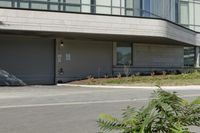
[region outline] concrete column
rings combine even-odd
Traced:
[[[200,66],[200,61],[199,63],[200,57],[200,51],[199,47],[195,47],[195,68],[199,68]]]

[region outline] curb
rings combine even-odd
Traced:
[[[108,88],[123,89],[145,89],[154,90],[158,88],[157,86],[124,86],[118,85],[120,86],[114,85],[115,86],[107,85],[86,85],[70,84],[58,84],[57,86],[75,87],[91,88]],[[186,86],[161,86],[162,89],[169,90],[200,90],[200,85],[190,85]]]

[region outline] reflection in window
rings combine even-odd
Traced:
[[[134,4],[133,0],[125,0],[125,4],[126,10],[125,11],[127,16],[133,16],[133,8]]]
[[[121,0],[112,0],[112,14],[119,15],[121,14],[121,11],[120,6],[121,4]]]
[[[127,16],[140,16],[141,8],[141,2],[142,4],[141,0],[125,0],[125,12]]]
[[[200,31],[200,29],[198,25],[200,25],[200,19],[199,15],[200,9],[200,3],[195,0],[185,1],[187,0],[130,0],[0,0],[0,6],[3,7],[26,8],[43,10],[61,11],[80,12],[94,13],[105,14],[122,15],[131,16],[136,16],[155,17],[164,18],[170,20],[174,22],[178,22],[183,25],[194,30],[196,30]],[[189,24],[189,17],[194,19],[192,19]]]
[[[29,8],[29,2],[27,1],[20,1],[19,6],[21,8]]]
[[[129,43],[118,43],[117,46],[117,50],[116,48],[117,52],[117,65],[128,65],[132,64],[132,45]]]
[[[111,14],[111,0],[96,0],[96,13],[105,14]]]
[[[32,9],[36,9],[47,10],[48,9],[47,2],[49,1],[45,0],[37,0],[39,1],[36,0],[35,1],[31,1],[31,7]]]
[[[65,10],[67,11],[76,12],[80,12],[81,11],[81,7],[80,3],[81,5],[81,0],[66,0],[66,5]]]
[[[60,10],[59,4],[59,0],[50,0],[50,7],[49,5],[50,10]]]
[[[3,7],[12,7],[12,2],[7,0],[1,0],[0,2],[0,6]]]
[[[190,24],[189,23],[189,3],[185,1],[183,3],[183,0],[180,4],[180,23],[186,25]]]
[[[150,9],[150,0],[143,0],[143,16],[148,17],[152,14],[149,13],[151,12]]]
[[[82,0],[81,4],[82,2],[81,8],[82,12],[90,13],[91,12],[92,14],[91,7],[92,1],[95,1],[93,0]],[[90,3],[91,1],[91,5]]]
[[[189,67],[190,67],[194,66],[195,52],[195,47],[184,47],[184,66]]]

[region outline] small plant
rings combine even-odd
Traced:
[[[155,72],[151,72],[151,76],[155,76]]]
[[[131,73],[131,68],[130,70],[131,65],[131,61],[129,61],[127,65],[125,63],[124,66],[123,70],[124,68],[124,73],[126,77],[130,77],[129,76]]]
[[[118,73],[117,76],[118,80],[119,79],[122,77],[121,73]]]
[[[123,67],[124,71],[124,73],[126,77],[130,77],[129,76],[131,72],[130,71],[130,66],[126,65],[124,65],[124,69]]]
[[[108,79],[106,78],[110,77],[106,74],[105,76],[104,74],[104,78]]]
[[[139,72],[135,73],[135,76],[140,76],[141,74],[142,73]]]
[[[162,71],[162,75],[164,76],[168,74],[167,73],[166,71]]]
[[[97,121],[99,127],[102,132],[101,133],[113,131],[118,131],[121,133],[191,133],[188,128],[188,126],[200,126],[200,98],[199,98],[191,103],[190,103],[183,99],[177,96],[175,92],[174,93],[170,93],[165,91],[161,89],[157,90],[153,93],[153,97],[152,99],[146,107],[142,107],[141,109],[137,110],[136,109],[129,106],[127,109],[123,110],[122,119],[119,119],[114,117],[110,115],[104,114],[100,115],[100,116]]]
[[[87,79],[91,81],[95,80],[93,79],[95,78],[91,75],[87,76]]]

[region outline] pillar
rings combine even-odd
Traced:
[[[200,66],[200,60],[199,62],[200,58],[200,48],[199,50],[200,47],[195,47],[195,68],[199,68]]]

